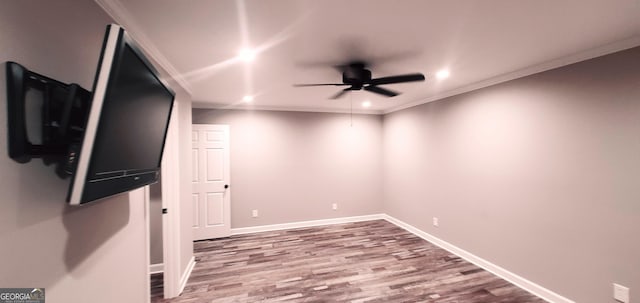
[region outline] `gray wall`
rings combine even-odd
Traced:
[[[163,242],[162,207],[162,202],[161,179],[158,183],[150,185],[149,190],[150,199],[149,203],[150,245],[150,263],[151,265],[163,263]]]
[[[375,115],[354,115],[352,128],[347,114],[264,111],[214,110],[195,109],[193,113],[193,122],[203,124],[229,124],[231,131],[231,182],[232,228],[350,216],[374,214],[382,212],[382,166],[381,162],[382,136],[382,117]],[[252,209],[258,209],[261,215],[257,218],[251,218]],[[338,210],[332,210],[332,203],[338,203]]]
[[[0,68],[0,194],[0,244],[0,286],[5,287],[46,287],[47,302],[86,302],[88,297],[93,302],[144,302],[149,291],[145,285],[148,262],[145,250],[144,203],[140,193],[124,194],[95,204],[82,207],[67,207],[65,201],[69,180],[58,179],[51,167],[47,167],[38,158],[27,164],[18,164],[9,158],[7,152],[5,60],[16,61],[37,72],[67,82],[76,82],[90,90],[93,82],[106,25],[113,21],[92,1],[67,0],[53,1],[21,1],[0,1]]]
[[[612,302],[612,281],[628,286],[633,292],[640,289],[640,190],[638,184],[640,177],[640,47],[389,114],[384,116],[384,208],[387,213],[573,300],[586,303]],[[432,217],[439,217],[440,228],[431,226]]]

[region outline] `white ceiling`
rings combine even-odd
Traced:
[[[369,99],[373,104],[369,111],[380,113],[417,104],[568,63],[640,44],[640,0],[457,0],[359,0],[355,1],[337,0],[145,0],[103,1],[109,3],[117,2],[121,21],[145,47],[156,51],[156,59],[164,57],[163,65],[175,68],[187,82],[196,107],[229,107],[321,111],[348,111],[352,100],[355,110],[362,110],[360,103]],[[326,83],[341,82],[341,75],[333,66],[357,59],[369,61],[374,77],[417,72],[425,73],[427,81],[384,86],[404,93],[392,98],[381,97],[365,91],[352,92],[338,100],[328,100],[340,87],[293,88],[293,83]],[[236,55],[245,45],[260,50],[251,64],[237,60]],[[451,77],[442,81],[435,80],[434,73],[443,68],[450,69]],[[241,99],[246,94],[256,95],[252,104],[243,103]]]

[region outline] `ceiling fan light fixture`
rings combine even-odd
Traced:
[[[362,106],[366,108],[368,108],[372,105],[370,101],[367,100],[367,101],[362,102]]]
[[[442,80],[448,78],[450,75],[450,73],[448,69],[442,69],[436,73],[436,78],[440,80]]]
[[[251,103],[254,99],[254,97],[250,95],[245,95],[242,100],[246,103]]]

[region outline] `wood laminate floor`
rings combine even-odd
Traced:
[[[482,269],[384,220],[371,221],[234,236],[227,238],[195,242],[194,251],[197,263],[181,296],[170,300],[162,299],[162,274],[152,276],[152,302],[184,303],[189,302],[403,302],[432,302],[447,303],[480,302],[494,303],[519,302],[540,303],[544,301]]]

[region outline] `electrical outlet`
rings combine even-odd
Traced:
[[[620,302],[625,303],[629,303],[629,288],[626,287],[618,284],[613,283],[614,295],[614,299]]]
[[[338,204],[337,203],[333,203],[332,205],[332,209],[335,210],[339,209],[338,208]]]
[[[438,227],[439,227],[439,219],[437,217],[433,217],[433,226]]]
[[[258,214],[258,210],[252,210],[252,217],[256,218],[256,217],[260,216]]]

